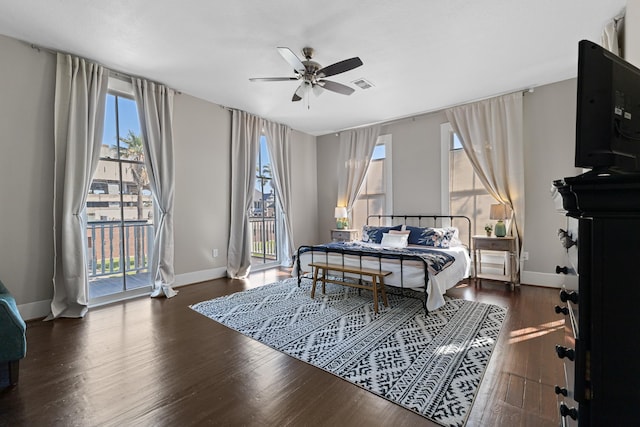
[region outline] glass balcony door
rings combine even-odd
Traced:
[[[89,276],[89,303],[95,305],[149,292],[151,288],[149,265],[154,238],[153,215],[153,200],[144,163],[144,153],[135,100],[111,92],[107,97],[105,125],[99,163],[87,197],[86,219],[87,257]]]
[[[271,165],[265,135],[260,138],[260,146],[256,168],[256,188],[254,192],[252,209],[249,218],[252,242],[252,270],[258,270],[279,264],[278,249],[278,212],[275,193],[273,186]]]

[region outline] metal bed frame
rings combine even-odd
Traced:
[[[362,258],[378,258],[379,271],[382,271],[382,259],[396,259],[400,260],[400,291],[402,296],[414,297],[411,295],[407,295],[404,290],[404,285],[403,264],[405,260],[420,261],[423,263],[424,271],[424,299],[421,301],[425,310],[425,315],[428,314],[427,304],[428,290],[428,262],[418,255],[414,255],[387,253],[376,251],[351,250],[343,248],[328,248],[323,246],[311,245],[302,245],[298,247],[296,257],[296,271],[298,275],[297,283],[299,288],[303,274],[309,273],[301,271],[300,259],[301,251],[311,251],[311,262],[314,263],[314,252],[324,252],[324,261],[328,263],[329,253],[340,254],[342,261],[342,267],[345,266],[344,259],[344,255],[355,255],[359,257],[359,268],[362,269]],[[421,221],[429,219],[432,227],[443,227],[443,221],[448,219],[449,226],[453,226],[454,220],[462,221],[466,226],[468,233],[467,250],[471,251],[471,221],[468,217],[459,215],[440,215],[436,214],[420,215],[369,215],[367,218],[367,225],[371,225],[370,220],[377,218],[377,226],[383,226],[381,222],[392,222],[396,219],[402,219],[404,225],[423,227],[427,227]],[[362,275],[358,281],[362,284]],[[406,222],[411,219],[411,224]],[[343,280],[346,274],[343,272]]]

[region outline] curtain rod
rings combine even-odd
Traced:
[[[474,103],[498,97],[521,92],[523,95],[527,93],[533,93],[535,88],[531,87],[503,93],[460,103],[442,107],[409,115],[387,120],[388,121],[374,122],[349,128],[345,128],[331,133],[339,134],[341,132],[363,128],[365,127],[378,125],[381,126],[385,126],[408,120],[414,120],[418,117],[446,110],[447,109]]]
[[[153,80],[147,78],[142,76],[125,73],[118,70],[114,70],[98,61],[93,59],[80,56],[76,54],[64,51],[55,50],[50,48],[37,45],[33,43],[22,41],[24,43],[28,45],[33,49],[39,52],[43,51],[49,53],[56,55],[59,53],[61,54],[68,55],[83,59],[92,62],[101,66],[107,70],[110,77],[115,77],[121,80],[130,80],[134,78],[139,78],[145,80],[152,81],[155,83],[160,84],[172,90],[177,94],[182,94],[182,92],[172,88],[164,83]]]

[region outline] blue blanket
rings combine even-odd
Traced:
[[[426,262],[429,272],[434,275],[445,269],[455,261],[454,257],[440,250],[427,247],[420,247],[392,248],[362,244],[361,242],[333,242],[328,244],[318,245],[311,247],[304,246],[298,250],[302,253],[312,250],[343,253],[354,255],[359,255],[372,254],[373,256],[392,259],[421,259]]]

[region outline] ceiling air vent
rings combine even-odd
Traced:
[[[364,90],[364,89],[368,89],[374,86],[372,83],[363,78],[362,78],[352,81],[352,83]]]

